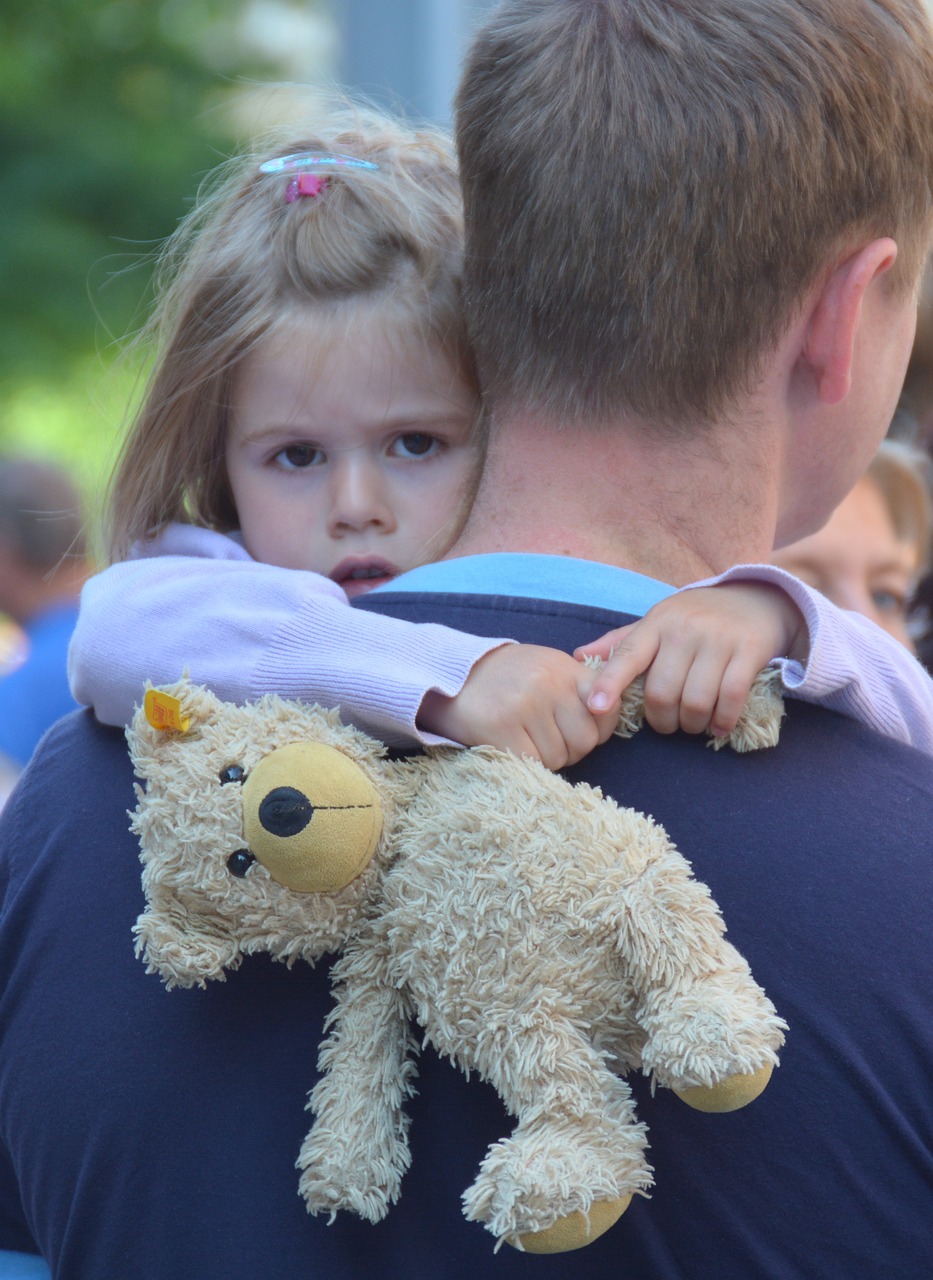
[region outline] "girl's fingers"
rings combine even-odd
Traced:
[[[540,717],[526,723],[525,736],[531,745],[531,750],[525,749],[524,754],[531,754],[549,769],[555,771],[565,767],[569,762],[569,751],[565,735],[557,721],[555,713],[546,712]]]
[[[750,662],[735,657],[727,668],[723,676],[719,696],[711,717],[710,730],[717,736],[726,736],[734,730],[746,703],[755,677],[758,673],[757,654]]]
[[[681,707],[685,684],[695,656],[694,652],[685,648],[664,645],[646,673],[644,695],[645,720],[659,733],[668,734],[677,731],[681,726]]]
[[[608,712],[634,680],[648,670],[658,653],[658,635],[654,628],[635,624],[614,634],[622,636],[603,666],[594,676],[586,702],[587,708],[596,715]]]
[[[561,768],[574,764],[585,757],[601,742],[606,741],[614,725],[615,717],[607,716],[602,719],[609,720],[609,731],[604,733],[604,725],[588,712],[582,702],[575,708],[569,706],[557,708],[557,724],[563,740],[566,758]]]
[[[593,641],[574,650],[574,657],[579,660],[586,656],[596,656],[605,660],[609,658],[613,649],[623,642],[628,633],[639,624],[633,623],[620,628],[614,629]]]
[[[685,732],[696,734],[705,732],[710,726],[723,694],[724,668],[728,667],[728,656],[708,650],[701,650],[687,672],[682,692],[680,711],[680,726]],[[723,710],[728,717],[731,701],[728,695],[723,704]],[[731,731],[731,724],[726,732]]]
[[[657,732],[672,733],[680,729],[689,733],[703,733],[709,725],[720,696],[723,674],[733,655],[732,644],[707,635],[693,637],[679,636],[677,643],[663,643],[645,678],[645,718]]]
[[[541,752],[537,743],[529,734],[517,728],[512,735],[500,738],[497,749],[509,751],[522,758],[530,758],[545,763],[547,767],[551,768],[547,761],[543,760]]]

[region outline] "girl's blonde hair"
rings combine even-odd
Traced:
[[[386,306],[418,340],[440,342],[467,380],[476,385],[461,310],[462,217],[458,178],[450,140],[439,130],[413,127],[369,109],[340,109],[304,133],[279,134],[217,170],[191,212],[165,246],[156,276],[156,307],[139,340],[156,345],[156,361],[112,478],[108,506],[107,550],[111,559],[123,558],[137,539],[154,536],[170,521],[181,520],[228,532],[238,520],[223,461],[230,406],[239,363],[257,343],[298,309],[338,303],[333,316],[351,324],[354,300]],[[259,165],[271,158],[304,152],[339,153],[376,163],[377,171],[346,167],[330,174],[321,195],[285,200],[291,173],[262,173]]]
[[[912,544],[917,550],[917,576],[926,573],[930,566],[931,538],[933,531],[933,498],[931,494],[931,466],[929,457],[925,452],[906,442],[888,438],[882,442],[868,469],[867,476],[875,483],[883,498],[897,539]]]

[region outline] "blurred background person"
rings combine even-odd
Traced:
[[[0,457],[0,612],[21,630],[20,653],[0,678],[0,754],[8,779],[26,764],[45,729],[76,706],[69,692],[66,665],[67,648],[76,618],[80,591],[88,572],[81,498],[69,474],[51,463],[29,458]]]
[[[933,455],[933,265],[928,261],[922,284],[919,302],[917,331],[901,399],[901,407],[891,430],[900,437],[914,442],[928,457]],[[914,612],[912,618],[912,631],[916,638],[916,652],[922,663],[933,673],[933,572],[928,564],[914,596]]]
[[[929,461],[925,452],[904,442],[888,439],[882,443],[868,470],[819,532],[772,553],[774,562],[820,591],[838,606],[865,615],[915,653],[915,623],[911,611],[918,582],[929,569],[932,511]]]

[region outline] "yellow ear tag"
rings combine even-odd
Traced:
[[[188,731],[191,719],[182,717],[180,699],[156,689],[151,688],[146,691],[144,699],[144,713],[150,725],[157,730],[166,731],[173,730],[183,733]]]

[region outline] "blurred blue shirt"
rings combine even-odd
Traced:
[[[25,766],[46,729],[77,706],[70,692],[67,673],[67,650],[78,612],[77,600],[55,605],[41,612],[23,627],[28,643],[28,653],[22,665],[0,679],[0,751],[18,766]]]

